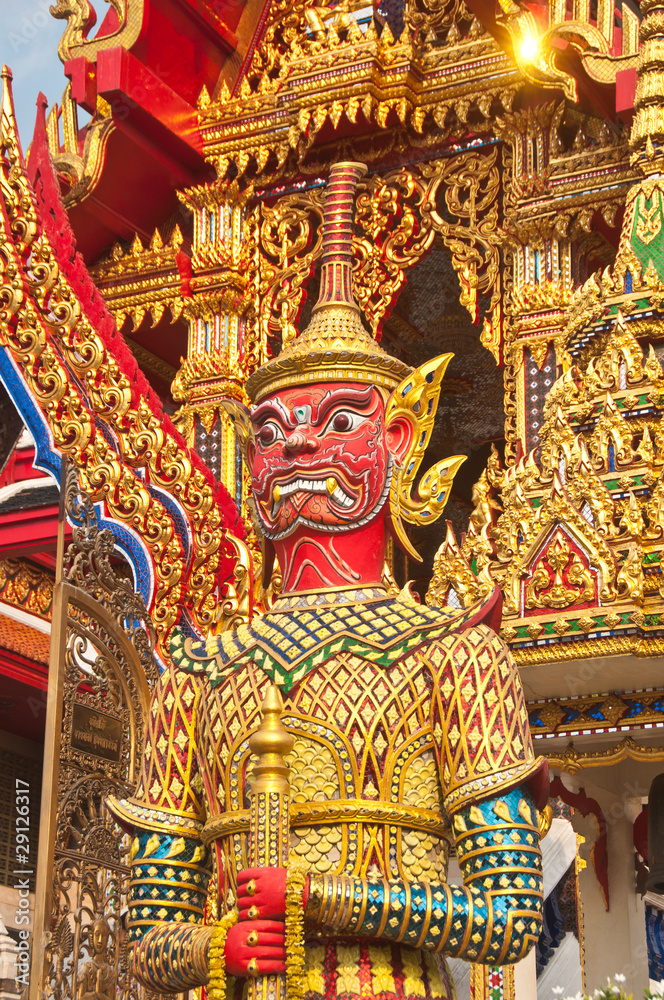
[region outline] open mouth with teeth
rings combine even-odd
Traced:
[[[283,484],[274,485],[272,497],[272,517],[276,514],[281,504],[290,498],[298,510],[311,494],[318,494],[329,498],[342,508],[347,509],[352,508],[358,499],[349,494],[348,488],[341,484],[336,477],[332,476],[323,479],[308,479],[300,477]]]
[[[324,479],[309,479],[301,475],[284,483],[277,483],[272,490],[272,501],[270,513],[270,517],[276,517],[283,506],[288,505],[298,514],[317,497],[323,498],[343,510],[348,510],[356,504],[358,499],[357,492],[354,497],[351,492],[352,487],[342,482],[335,476],[328,476]],[[267,514],[267,504],[264,505]]]
[[[379,512],[387,501],[391,479],[391,464],[388,460],[387,473],[381,485],[373,493],[368,470],[363,470],[360,476],[352,480],[338,469],[330,468],[304,469],[275,470],[261,493],[254,491],[256,509],[262,532],[273,541],[285,538],[299,526],[307,526],[329,533],[357,528]]]

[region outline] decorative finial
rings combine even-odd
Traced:
[[[250,751],[258,757],[253,769],[254,782],[252,786],[252,795],[262,792],[275,792],[283,794],[288,792],[288,767],[284,759],[293,746],[295,740],[282,723],[283,703],[279,688],[274,684],[270,684],[261,706],[261,723],[248,739]]]
[[[322,243],[322,266],[319,298],[313,309],[314,313],[328,306],[341,305],[360,311],[352,293],[352,243],[355,191],[357,184],[367,171],[364,164],[352,162],[343,162],[332,165],[325,198]]]
[[[4,63],[0,75],[2,82],[0,97],[0,116],[2,120],[0,124],[2,131],[5,135],[10,134],[13,138],[17,136],[12,88],[13,74],[8,66]]]
[[[258,402],[275,391],[295,385],[351,379],[357,382],[366,382],[392,391],[412,370],[400,360],[387,354],[373,338],[362,322],[362,314],[352,292],[352,246],[355,188],[367,169],[363,164],[346,160],[332,165],[326,191],[322,245],[322,263],[320,293],[308,327],[277,356],[259,368],[247,381],[246,390],[252,402]]]
[[[0,101],[0,112],[6,120],[4,124],[5,131],[8,126],[15,132],[15,126],[13,100],[12,87],[13,75],[9,67],[4,63],[0,75],[2,82]]]

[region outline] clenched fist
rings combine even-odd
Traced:
[[[264,867],[239,871],[237,879],[237,902],[240,921],[249,920],[257,920],[284,919],[285,913],[286,885],[286,868]]]
[[[285,969],[285,926],[283,921],[275,920],[245,920],[230,927],[226,938],[224,953],[226,971],[230,976],[241,977],[284,973]]]

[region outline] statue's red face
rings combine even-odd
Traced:
[[[390,457],[385,436],[383,399],[375,388],[339,382],[290,389],[276,393],[251,411],[256,440],[249,456],[253,491],[263,532],[271,540],[287,538],[300,526],[336,533],[350,531],[371,520],[383,509],[389,489]]]

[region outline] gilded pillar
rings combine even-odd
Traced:
[[[270,684],[261,707],[261,723],[248,740],[250,750],[257,757],[253,770],[253,781],[250,791],[250,863],[252,867],[287,867],[289,859],[289,769],[284,757],[293,749],[294,739],[282,723],[283,704],[280,691],[276,684]],[[281,975],[261,975],[250,978],[248,986],[248,1000],[286,1000],[286,978]]]
[[[538,454],[546,396],[562,369],[561,339],[566,323],[566,310],[574,290],[586,276],[585,271],[593,247],[586,246],[593,213],[590,209],[561,212],[556,207],[557,158],[563,149],[558,133],[565,106],[549,102],[508,116],[499,123],[498,130],[505,142],[505,227],[507,234],[508,277],[506,282],[505,367],[507,460],[513,460],[532,451]]]
[[[224,398],[246,402],[244,384],[254,365],[253,351],[248,350],[248,323],[253,306],[250,286],[246,214],[246,196],[240,193],[236,184],[213,183],[186,190],[179,197],[193,214],[193,239],[190,272],[183,274],[184,314],[188,324],[188,350],[172,386],[173,397],[183,404],[176,415],[176,421],[187,439],[229,491],[240,507],[246,494],[240,450],[233,424],[221,405]]]

